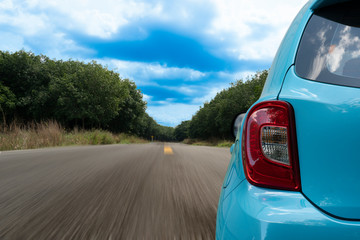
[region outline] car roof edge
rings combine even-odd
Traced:
[[[340,3],[352,1],[350,0],[317,0],[313,1],[313,2],[310,8],[310,9],[314,11],[314,10],[329,6]]]

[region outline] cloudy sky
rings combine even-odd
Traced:
[[[243,79],[259,70],[268,69],[284,34],[294,17],[307,0],[172,0],[61,0],[0,0],[0,50],[13,52],[22,49],[49,56],[54,59],[89,61],[94,59],[108,68],[120,73],[121,77],[133,80],[141,90],[148,105],[147,111],[160,125],[175,126],[184,120],[190,119],[203,103],[210,100],[221,90],[228,87],[230,83],[239,79]]]

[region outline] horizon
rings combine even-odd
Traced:
[[[121,78],[127,78],[133,81],[142,92],[147,105],[147,113],[161,125],[174,127],[185,120],[189,120],[199,109],[205,101],[209,101],[221,90],[230,87],[230,83],[243,79],[265,69],[269,69],[273,58],[282,38],[294,17],[306,1],[304,0],[293,3],[281,0],[270,3],[264,0],[248,1],[229,1],[225,3],[219,0],[207,1],[177,1],[170,3],[163,1],[118,1],[106,0],[99,3],[95,1],[65,1],[58,3],[33,0],[24,2],[15,0],[5,0],[0,5],[0,33],[3,37],[0,43],[0,50],[13,52],[23,50],[45,55],[52,59],[63,60],[71,59],[86,62],[93,60],[120,74]],[[284,13],[280,17],[279,12]]]

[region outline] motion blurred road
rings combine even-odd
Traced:
[[[0,152],[0,239],[199,239],[214,239],[217,203],[222,183],[230,157],[229,148],[196,147],[180,144],[153,143],[140,145],[118,145],[73,147],[4,152]]]

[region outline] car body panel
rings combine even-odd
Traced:
[[[344,2],[351,1],[349,0],[316,0],[318,1],[313,1],[311,4],[310,9],[315,10],[319,8],[325,7],[331,5]]]
[[[243,171],[237,168],[235,162],[237,159],[240,151],[238,142],[234,143],[234,147],[232,157],[230,161],[229,167],[227,171],[223,185],[224,192],[225,196],[226,197],[228,193],[232,191],[245,177]]]
[[[355,88],[321,83],[299,78],[294,71],[293,66],[286,77],[279,99],[289,102],[293,106],[295,113],[300,170],[303,193],[316,205],[325,211],[340,218],[356,219],[360,219],[360,188],[356,186],[360,179],[359,169],[360,171],[359,150],[357,147],[360,137],[360,88]]]
[[[276,98],[281,88],[284,78],[289,67],[294,64],[295,60],[297,47],[299,43],[302,33],[302,29],[304,29],[308,20],[313,11],[309,10],[310,2],[308,2],[301,10],[295,18],[281,43],[279,48],[274,59],[267,79],[271,79],[271,81],[267,80],[265,84],[260,99],[271,98]]]
[[[235,189],[246,179],[242,163],[241,140],[242,133],[243,129],[243,123],[237,134],[232,155],[224,181],[219,199],[218,208],[216,227],[216,232],[218,233],[222,232],[225,225],[225,220],[229,213],[229,208],[223,204],[228,203],[224,201],[228,196],[232,194]],[[259,99],[256,103],[261,101],[272,100],[276,100],[276,96],[270,97],[272,96],[267,96]],[[223,237],[218,239],[224,239]],[[246,116],[243,118],[246,119]]]
[[[330,217],[320,211],[309,202],[301,193],[261,188],[251,185],[246,181],[242,181],[240,185],[225,199],[219,211],[220,215],[226,213],[223,217],[225,222],[223,230],[217,232],[217,239],[290,239],[294,240],[299,239],[351,239],[360,239],[360,231],[354,231],[355,228],[360,228],[360,222],[356,222],[340,220]]]
[[[319,8],[338,3],[346,2],[350,0],[311,0],[306,3],[296,16],[284,37],[276,54],[269,72],[268,78],[272,81],[266,81],[262,92],[261,97],[272,96],[277,95],[280,90],[286,73],[290,66],[294,64],[297,52],[297,49],[301,39],[301,37],[308,21],[313,13],[313,11]]]
[[[302,152],[306,146],[310,146],[310,142],[306,142],[306,137],[311,137],[311,131],[301,133],[299,139],[299,160],[302,188],[305,184],[304,192],[294,192],[262,188],[251,185],[245,178],[242,160],[241,145],[243,126],[241,126],[237,135],[231,159],[219,199],[216,227],[216,239],[360,239],[360,221],[356,220],[359,212],[355,198],[359,199],[360,194],[356,179],[356,172],[360,166],[356,161],[355,148],[346,157],[352,157],[353,168],[346,166],[346,159],[336,148],[346,149],[346,144],[342,142],[339,146],[331,142],[331,132],[319,129],[321,125],[323,107],[318,107],[313,101],[317,95],[325,99],[321,100],[329,107],[325,112],[331,114],[331,107],[335,112],[350,108],[356,108],[355,112],[347,116],[353,118],[350,123],[355,123],[360,101],[354,99],[354,95],[360,90],[347,87],[342,87],[341,93],[347,95],[335,103],[330,102],[331,98],[337,94],[336,86],[327,84],[306,80],[296,83],[295,80],[294,65],[298,47],[304,30],[315,9],[343,1],[337,0],[310,0],[301,10],[291,25],[285,36],[275,57],[263,90],[259,100],[255,102],[253,106],[262,101],[282,99],[294,104],[295,118],[298,133],[305,128],[301,122],[305,119],[309,123],[311,119],[302,116],[307,113],[306,105],[313,111],[320,111],[312,116],[317,118],[317,127],[311,130],[325,133],[327,143],[319,143],[323,149],[328,145],[330,150],[336,153],[335,157],[339,160],[338,166],[332,162],[327,174],[333,174],[326,178],[332,186],[326,186],[324,190],[331,198],[326,198],[322,191],[316,192],[320,184],[326,184],[325,180],[312,184],[312,179],[316,180],[327,173],[317,173],[326,160],[322,158],[321,163],[316,163],[316,170],[311,168],[311,161],[304,160],[317,148],[311,145],[312,150],[305,154]],[[351,132],[351,127],[337,123],[343,117],[337,117],[325,124],[327,128],[339,132],[338,126]],[[338,198],[334,192],[335,188],[346,193],[341,200],[345,205],[345,209],[335,205]],[[345,179],[346,170],[350,171],[350,182]],[[351,197],[350,191],[356,187],[354,198]],[[343,219],[335,214],[352,218],[353,220]],[[354,134],[349,140],[358,142]],[[297,99],[291,99],[292,94],[298,95]],[[320,209],[317,205],[326,205],[324,209]],[[342,179],[339,174],[345,174]],[[327,152],[325,156],[331,156]],[[356,128],[356,133],[360,129]],[[313,145],[316,141],[311,141]],[[300,106],[300,110],[296,110]]]

